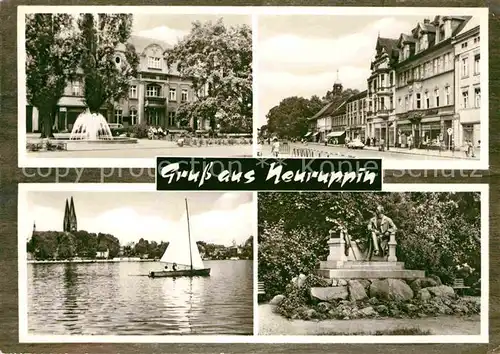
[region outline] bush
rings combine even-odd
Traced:
[[[132,133],[134,134],[136,138],[140,139],[147,138],[148,136],[149,126],[146,124],[141,123],[141,124],[134,125],[132,129]]]

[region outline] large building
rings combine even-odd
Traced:
[[[394,109],[395,85],[395,71],[393,65],[398,60],[399,52],[397,48],[397,39],[383,38],[379,36],[376,43],[376,52],[375,57],[371,64],[371,74],[368,80],[367,100],[366,137],[373,138],[378,142],[382,139],[390,145],[394,144],[395,137],[394,124],[396,117]]]
[[[366,136],[366,129],[367,107],[367,90],[366,90],[358,94],[351,96],[346,102],[346,136],[351,139],[361,139],[364,143]]]
[[[473,17],[456,35],[453,41],[455,56],[455,125],[454,129],[455,133],[454,139],[456,145],[460,146],[464,145],[466,141],[472,141],[474,145],[478,145],[481,139],[480,132],[480,114],[481,98],[480,75],[480,33],[479,18]]]
[[[401,34],[397,44],[399,59],[393,66],[396,74],[395,107],[396,119],[389,132],[396,136],[396,143],[405,146],[408,136],[412,136],[412,145],[419,147],[444,144],[449,148],[449,143],[453,143],[452,138],[457,132],[458,122],[455,115],[454,50],[453,38],[461,31],[470,19],[470,17],[442,16],[437,16],[432,20],[426,19],[421,22],[408,34]]]
[[[131,82],[130,90],[127,98],[115,103],[111,106],[102,107],[101,112],[109,123],[118,123],[126,126],[140,124],[159,126],[172,130],[178,129],[182,127],[176,115],[177,110],[182,103],[194,100],[196,96],[190,81],[183,79],[174,68],[168,67],[164,54],[169,45],[157,40],[135,36],[131,36],[129,41],[135,48],[140,60],[137,78]],[[83,80],[79,80],[69,84],[66,88],[64,95],[59,102],[55,125],[56,130],[60,132],[70,131],[78,115],[85,110]],[[39,130],[39,122],[37,109],[27,105],[26,118],[26,132],[34,132]],[[189,126],[195,130],[203,130],[208,129],[208,121],[198,120],[189,122]],[[123,48],[118,47],[116,51],[115,61],[118,65],[124,59]]]

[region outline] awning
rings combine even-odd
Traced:
[[[309,132],[303,137],[307,137],[312,134],[310,133],[312,132]]]
[[[335,132],[331,132],[326,136],[329,137],[338,137],[346,133],[344,132],[346,131],[333,131]]]

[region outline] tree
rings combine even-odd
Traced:
[[[59,99],[63,96],[64,90],[68,83],[74,78],[80,55],[78,50],[77,41],[73,28],[73,17],[67,14],[27,14],[26,19],[25,44],[26,56],[26,87],[28,103],[39,110],[41,138],[53,137],[52,128],[54,124]]]
[[[294,96],[282,100],[279,105],[272,108],[267,115],[267,128],[269,132],[278,134],[279,136],[298,137],[305,135],[308,130],[308,118],[312,117],[316,112],[316,106],[308,99],[301,97]]]
[[[84,100],[91,113],[98,113],[104,104],[111,104],[119,100],[128,94],[131,80],[137,76],[137,68],[140,60],[133,45],[127,43],[131,33],[133,18],[131,14],[93,14],[88,13],[79,15],[78,26],[80,30],[79,37],[79,42],[81,46],[81,61],[80,65],[83,72],[84,90]]]
[[[193,89],[196,99],[182,104],[178,110],[179,118],[185,122],[192,121],[196,123],[199,118],[209,119],[211,129],[215,131],[220,124],[220,131],[229,132],[248,132],[252,130],[252,32],[250,27],[246,25],[230,27],[225,26],[221,18],[214,23],[210,21],[203,23],[197,21],[193,22],[191,32],[172,48],[166,51],[165,55],[169,68],[176,68],[182,77],[191,80]]]

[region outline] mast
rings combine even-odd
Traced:
[[[187,198],[185,200],[186,211],[187,213],[187,217],[188,235],[189,243],[190,261],[190,269],[193,270],[192,257],[192,250],[190,234],[190,228],[189,215],[189,211],[188,207]]]

